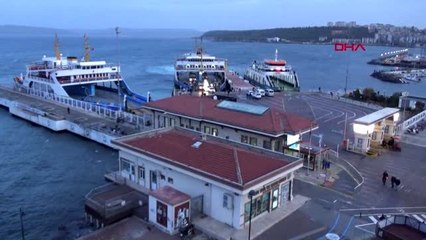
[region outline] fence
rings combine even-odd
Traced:
[[[408,129],[410,127],[416,125],[416,124],[424,119],[426,119],[426,110],[424,110],[424,111],[408,119],[402,123],[399,127],[400,129],[402,126],[402,129],[400,130],[404,131]]]
[[[390,217],[389,217],[377,222],[376,227],[376,235],[385,239],[399,239],[397,238],[392,238],[394,237],[394,233],[392,233],[391,229],[387,229],[386,227],[396,224],[399,225],[404,225],[414,230],[421,231],[419,232],[426,233],[426,224],[408,216],[395,215]]]
[[[54,101],[60,104],[72,107],[81,110],[112,119],[117,119],[117,121],[123,121],[136,126],[139,129],[146,127],[150,127],[149,125],[152,121],[152,115],[146,114],[137,115],[119,110],[114,110],[112,106],[107,106],[99,104],[82,101],[68,97],[56,95],[55,94],[29,88],[21,86],[19,86],[18,91],[22,93],[26,94],[40,98],[51,101]]]

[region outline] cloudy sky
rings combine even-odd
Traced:
[[[321,26],[330,21],[355,21],[359,24],[377,23],[387,23],[399,26],[415,26],[426,29],[426,17],[422,14],[426,13],[426,0],[420,0],[39,0],[0,0],[2,11],[0,15],[0,25],[6,25],[10,24],[62,28],[87,28],[91,29],[112,27],[117,26],[135,28],[168,28],[191,29],[203,31],[221,29],[254,29],[301,26]]]

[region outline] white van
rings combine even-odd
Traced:
[[[270,96],[270,97],[274,96],[274,90],[270,89],[266,89],[266,96]]]

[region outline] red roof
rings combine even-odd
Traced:
[[[171,205],[176,205],[184,202],[190,200],[190,196],[169,186],[165,186],[153,191],[151,191],[150,194],[151,195],[159,200]]]
[[[260,180],[270,175],[275,175],[288,169],[288,167],[296,166],[288,161],[268,154],[263,154],[245,149],[241,146],[222,143],[217,140],[213,137],[208,137],[207,140],[199,140],[199,134],[182,129],[174,128],[173,129],[159,130],[152,132],[143,133],[122,138],[114,141],[116,145],[137,151],[143,154],[147,154],[158,159],[215,180],[239,188],[244,188],[248,186],[247,184],[254,180]],[[192,146],[197,141],[201,141],[201,145],[197,148]]]
[[[287,133],[297,134],[301,131],[305,131],[317,126],[310,120],[300,116],[275,109],[270,108],[261,115],[238,111],[221,108],[216,106],[221,102],[208,97],[202,97],[187,95],[181,95],[167,98],[147,103],[144,108],[176,114],[198,119],[217,122],[232,126],[236,128],[242,128],[249,130],[256,131],[275,136]]]

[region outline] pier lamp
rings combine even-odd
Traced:
[[[249,220],[249,225],[248,240],[252,239],[251,238],[251,226],[252,210],[252,199],[255,194],[256,196],[256,191],[254,190],[250,190],[250,192],[248,194],[250,198],[250,205]]]

